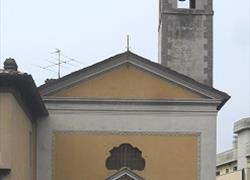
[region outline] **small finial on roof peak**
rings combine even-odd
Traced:
[[[127,46],[126,47],[127,51],[130,51],[130,37],[131,36],[127,35]]]

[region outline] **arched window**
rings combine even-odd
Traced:
[[[122,144],[118,147],[114,147],[110,152],[110,156],[109,156],[106,161],[106,165],[107,169],[112,170],[119,170],[124,167],[126,167],[132,170],[136,170],[140,171],[144,170],[145,166],[145,160],[143,159],[141,151],[137,148],[129,144]]]

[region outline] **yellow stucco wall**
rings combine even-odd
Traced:
[[[244,180],[250,180],[250,168],[248,167],[244,169],[245,171],[245,177],[246,179]]]
[[[34,158],[35,149],[34,134],[30,136],[30,131],[34,133],[32,125],[30,120],[27,115],[20,106],[15,97],[10,93],[0,93],[0,148],[1,156],[0,167],[5,168],[10,168],[11,172],[7,179],[10,180],[34,180],[35,176],[35,156]],[[30,147],[30,137],[33,140],[32,147]]]
[[[194,135],[173,135],[175,136],[167,135],[119,135],[97,134],[96,135],[75,133],[56,133],[54,137],[54,143],[53,176],[54,176],[53,180],[66,180],[70,179],[79,180],[99,180],[104,179],[116,172],[114,171],[107,170],[105,166],[105,161],[110,154],[109,152],[113,147],[117,147],[124,143],[128,143],[135,147],[139,148],[142,152],[142,155],[146,162],[146,168],[142,171],[136,171],[137,174],[148,180],[164,180],[168,179],[177,180],[198,180],[199,158],[199,137]]]
[[[11,122],[12,114],[11,116],[12,110],[12,95],[9,93],[1,93],[0,91],[0,150],[1,154],[0,165],[2,168],[7,167],[5,168],[10,168],[11,164],[11,158],[9,150],[11,149],[11,143],[10,138],[11,134],[9,130],[11,129]]]
[[[104,98],[127,99],[190,99],[205,98],[200,95],[170,82],[162,79],[148,72],[143,71],[143,70],[132,65],[126,64],[128,65],[123,65],[111,71],[105,73],[89,80],[78,84],[72,87],[65,89],[53,94],[53,96],[66,97],[74,97],[97,98]]]

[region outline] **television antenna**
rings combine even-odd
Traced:
[[[50,61],[47,62],[51,63],[47,66],[42,66],[34,65],[37,67],[44,70],[50,71],[56,73],[57,73],[58,79],[62,78],[61,77],[61,68],[66,66],[63,65],[68,65],[78,68],[79,66],[79,64],[83,64],[83,63],[75,59],[70,57],[63,54],[61,50],[56,48],[56,50],[50,54],[56,54],[56,56],[55,58],[53,57],[54,60],[56,60],[56,62]],[[57,67],[57,72],[53,70],[50,69],[55,67]],[[78,65],[78,66],[75,64],[72,63],[77,63]]]

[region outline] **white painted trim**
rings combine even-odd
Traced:
[[[127,175],[135,180],[139,180],[137,178],[132,176],[129,174],[125,172],[126,173],[123,173],[120,175],[114,178],[108,179],[111,180],[116,180],[125,175]]]

